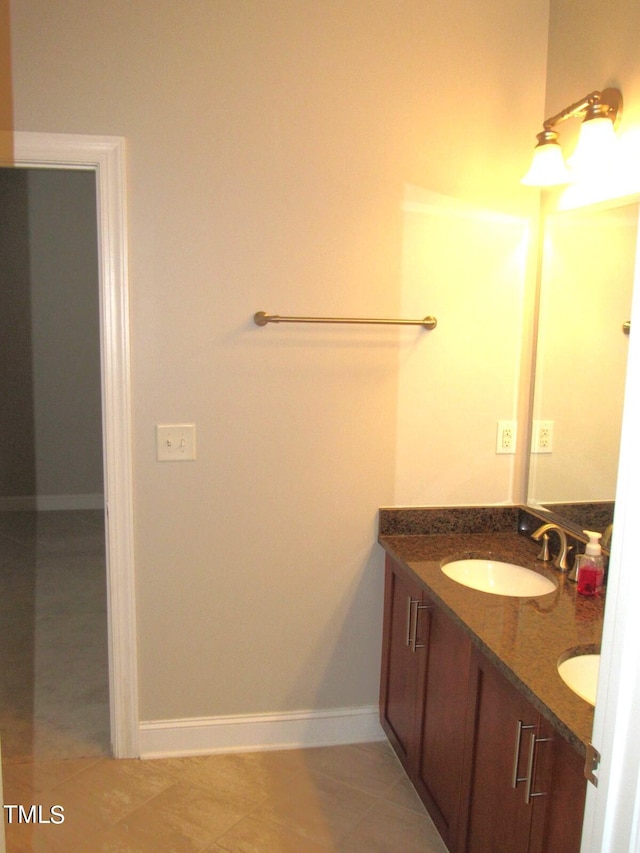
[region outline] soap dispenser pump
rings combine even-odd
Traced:
[[[595,596],[601,593],[604,577],[604,560],[600,543],[601,533],[586,530],[582,531],[590,538],[585,548],[585,553],[578,555],[576,559],[577,577],[577,590],[579,594],[586,596]]]

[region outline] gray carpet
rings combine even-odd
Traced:
[[[103,512],[99,511],[56,511],[48,512],[0,512],[0,732],[4,762],[36,761],[95,756],[109,754],[109,724],[105,549]]]

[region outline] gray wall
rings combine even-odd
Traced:
[[[36,499],[42,509],[79,508],[98,504],[103,489],[102,474],[99,320],[95,199],[95,178],[92,172],[45,170],[0,170],[0,247],[6,260],[1,269],[0,306],[2,340],[0,386],[2,392],[1,433],[8,439],[0,443],[0,507],[19,508]]]
[[[0,445],[0,498],[35,494],[35,464],[31,326],[31,297],[29,279],[28,215],[27,202],[27,173],[15,170],[0,169],[0,302],[0,433],[4,438]]]

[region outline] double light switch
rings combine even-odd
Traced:
[[[196,460],[196,434],[194,422],[185,424],[156,425],[156,435],[157,461],[183,461]]]

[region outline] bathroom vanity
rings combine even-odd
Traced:
[[[569,655],[599,651],[604,601],[577,596],[575,585],[537,557],[541,547],[529,538],[541,520],[516,507],[415,510],[380,510],[380,543],[386,551],[384,620],[380,704],[381,721],[387,735],[450,851],[454,852],[579,851],[586,789],[584,770],[593,717],[593,707],[565,684],[558,673],[558,662]],[[536,597],[496,595],[471,589],[446,576],[441,565],[461,558],[489,558],[532,569],[553,580],[553,591]]]

